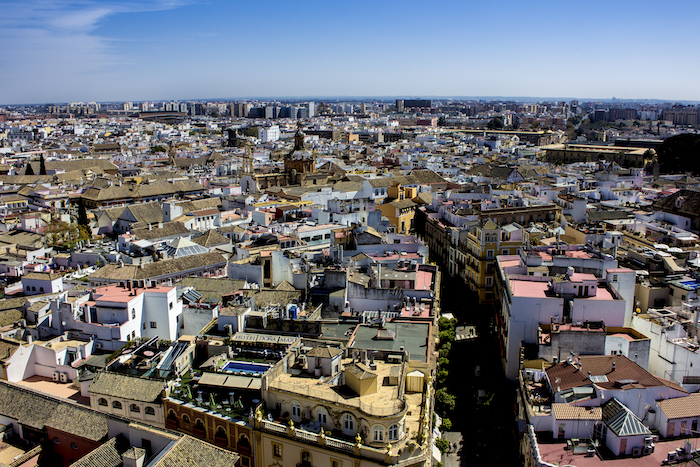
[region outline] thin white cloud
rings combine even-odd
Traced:
[[[172,0],[120,2],[81,1],[30,0],[5,2],[0,5],[0,44],[0,70],[4,76],[3,85],[0,89],[0,103],[29,103],[53,101],[89,100],[93,94],[96,100],[105,89],[100,89],[101,84],[110,73],[123,73],[116,65],[126,62],[128,58],[119,56],[115,51],[110,38],[97,35],[95,31],[109,16],[119,13],[132,13],[165,10],[179,7],[189,2]]]

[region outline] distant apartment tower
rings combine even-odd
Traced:
[[[396,111],[400,113],[404,112],[405,108],[405,101],[402,99],[397,99],[396,102]]]
[[[404,108],[419,109],[430,109],[432,106],[432,100],[416,99],[411,100],[404,100]]]
[[[316,113],[316,111],[315,102],[311,101],[307,103],[307,106],[308,118],[312,118],[315,117]]]
[[[278,125],[272,125],[268,127],[260,127],[258,130],[258,138],[264,143],[271,142],[279,140],[280,136],[280,130]]]
[[[663,120],[671,121],[675,125],[696,125],[698,122],[698,113],[697,109],[691,108],[679,109],[678,107],[673,109],[663,111]]]
[[[249,116],[249,112],[251,105],[247,103],[243,102],[240,102],[232,104],[232,116],[242,118],[246,118]]]

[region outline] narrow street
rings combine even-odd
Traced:
[[[476,327],[476,337],[454,342],[450,354],[449,375],[446,386],[449,392],[456,396],[456,409],[450,417],[455,433],[449,433],[444,437],[453,443],[462,437],[456,454],[444,454],[443,466],[504,465],[519,465],[516,423],[516,385],[507,381],[503,374],[497,336],[492,328],[493,306],[479,306],[476,297],[472,295],[464,284],[443,275],[442,288],[442,313],[452,312],[458,322],[458,326],[471,325]]]

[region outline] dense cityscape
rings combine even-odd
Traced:
[[[289,466],[634,465],[687,462],[698,457],[700,362],[698,339],[700,270],[699,106],[692,103],[616,100],[594,102],[393,98],[375,99],[170,101],[5,105],[0,113],[0,466]]]

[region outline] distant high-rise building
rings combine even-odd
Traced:
[[[316,116],[315,102],[310,101],[310,102],[307,103],[307,108],[308,118],[312,118]]]
[[[400,113],[404,112],[405,108],[405,101],[402,99],[397,99],[396,102],[396,111]]]
[[[404,100],[403,102],[404,108],[419,109],[430,109],[432,106],[432,100],[416,99],[412,99],[410,100]]]
[[[233,111],[232,116],[241,118],[245,118],[249,116],[249,110],[251,106],[250,104],[242,102],[232,104]]]

